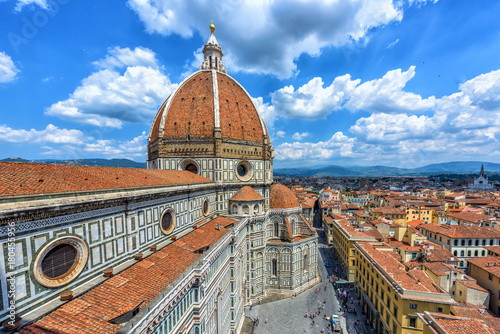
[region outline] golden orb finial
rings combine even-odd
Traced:
[[[213,33],[215,29],[215,27],[213,23],[215,22],[213,20],[209,22],[211,23],[210,28],[211,32]]]

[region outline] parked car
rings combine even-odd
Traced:
[[[341,330],[340,319],[338,315],[332,315],[331,318],[331,322],[332,328],[334,332],[340,332]]]
[[[325,267],[330,267],[330,263],[327,261],[325,261]]]

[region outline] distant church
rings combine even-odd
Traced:
[[[244,307],[271,296],[278,298],[292,296],[319,282],[317,266],[318,250],[318,234],[305,217],[294,193],[282,184],[273,184],[273,150],[265,124],[250,96],[240,84],[228,75],[222,61],[223,53],[215,37],[212,23],[210,37],[204,47],[204,60],[199,70],[184,80],[161,106],[153,120],[148,140],[148,169],[135,169],[0,162],[0,321],[6,321],[13,312],[22,318],[19,331],[24,334],[53,333],[153,333],[212,334],[239,333],[244,320]],[[15,310],[11,308],[12,291],[16,291]]]
[[[491,190],[495,187],[488,182],[488,177],[485,176],[484,171],[484,165],[482,165],[481,168],[479,176],[476,178],[474,178],[474,182],[468,185],[469,190],[470,189],[477,190]]]

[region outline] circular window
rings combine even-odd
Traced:
[[[210,211],[209,201],[207,198],[203,203],[203,213],[206,217],[208,215]]]
[[[76,237],[65,237],[51,242],[42,249],[35,260],[34,271],[34,275],[38,282],[44,286],[49,287],[57,287],[65,285],[78,276],[84,268],[88,257],[88,251],[84,242],[80,239]]]
[[[246,167],[244,165],[240,164],[239,166],[238,164],[237,170],[238,174],[240,177],[244,177],[247,173],[248,172]]]
[[[161,228],[164,234],[171,234],[175,227],[175,214],[172,209],[168,209],[163,212],[160,223]]]
[[[236,166],[236,175],[239,179],[243,181],[247,181],[252,177],[253,173],[253,167],[251,163],[247,161],[240,161]]]
[[[64,276],[73,269],[76,264],[78,263],[77,258],[78,252],[76,248],[69,244],[60,244],[49,251],[42,261],[41,265],[42,273],[48,278],[53,279],[57,279]]]
[[[197,174],[199,174],[200,170],[200,166],[196,160],[190,158],[186,158],[179,163],[178,169],[181,170],[188,171]]]
[[[196,165],[195,165],[191,163],[189,164],[184,168],[188,171],[196,174],[198,173],[198,169],[197,169]]]

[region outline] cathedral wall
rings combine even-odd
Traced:
[[[15,223],[15,262],[12,269],[9,265],[6,228],[0,229],[0,271],[6,273],[6,277],[16,279],[16,302],[17,310],[23,313],[34,309],[51,300],[57,300],[59,293],[66,289],[77,290],[93,279],[102,279],[102,270],[109,267],[116,268],[121,265],[127,266],[134,263],[133,255],[139,253],[149,253],[149,246],[170,242],[172,237],[182,235],[192,230],[191,226],[217,211],[217,200],[214,188],[193,193],[186,192],[173,195],[166,193],[150,200],[135,200],[131,197],[119,202],[101,202],[102,208],[96,209],[75,206],[72,212],[66,212],[62,215],[57,215],[57,211],[41,219],[29,214],[22,219],[11,217],[9,221]],[[41,266],[43,255],[55,243],[64,243],[75,240],[84,252],[80,261],[84,261],[83,268],[79,274],[63,284],[42,281],[36,276],[42,271]],[[2,279],[0,292],[0,319],[5,318],[8,312],[8,288],[6,280]],[[175,213],[175,225],[170,233],[165,234],[160,225],[161,216],[167,209]],[[207,199],[209,204],[209,212],[203,212],[203,204]]]
[[[181,158],[161,158],[148,162],[148,168],[154,168],[170,170],[184,170],[186,164],[193,163],[198,169],[198,174],[209,179],[226,183],[234,183],[238,184],[251,183],[272,183],[272,164],[264,160],[239,159],[217,158],[183,157]],[[237,168],[242,162],[249,162],[245,167],[249,170],[247,175],[243,177],[238,175]]]

